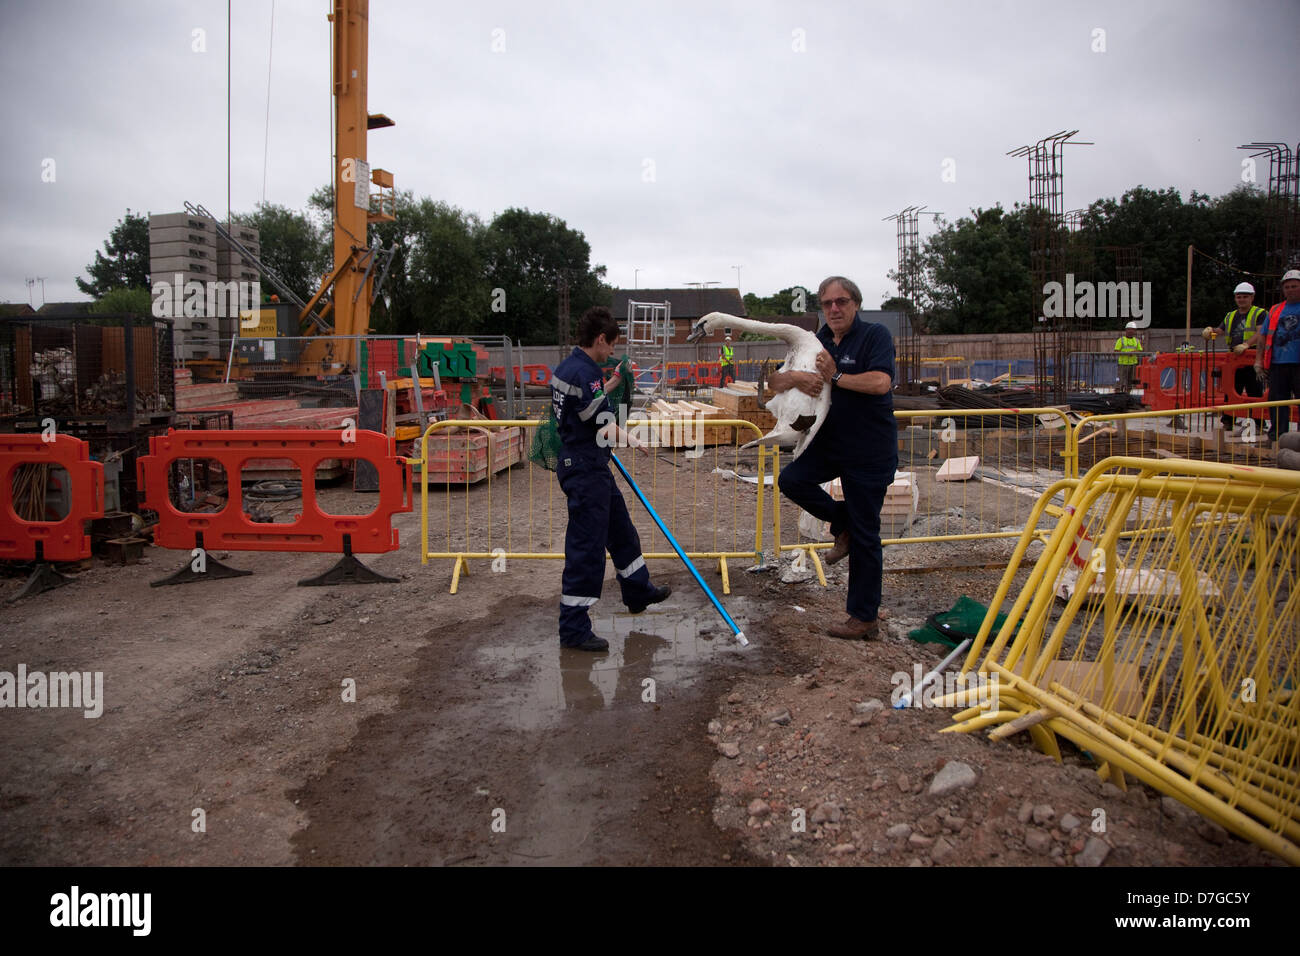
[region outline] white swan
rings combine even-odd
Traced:
[[[826,419],[831,397],[831,388],[827,383],[816,398],[794,387],[778,393],[764,404],[777,420],[774,428],[766,435],[741,447],[748,448],[759,444],[786,447],[793,446],[792,459],[797,457],[812,440]],[[789,347],[784,363],[779,368],[779,372],[796,371],[817,373],[816,358],[825,348],[815,334],[793,325],[757,321],[713,311],[696,322],[686,340],[693,341],[720,328],[731,328],[776,337],[786,342]],[[762,400],[760,383],[760,405]]]

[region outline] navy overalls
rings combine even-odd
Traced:
[[[881,600],[883,556],[880,534],[880,513],[888,486],[893,482],[897,465],[897,427],[893,414],[892,392],[872,396],[827,384],[823,387],[833,388],[828,417],[809,446],[779,474],[780,492],[818,519],[829,522],[832,537],[848,528],[850,537],[847,613],[860,621],[876,621]],[[828,325],[816,333],[844,375],[854,375],[869,371],[883,371],[895,377],[893,338],[883,325],[864,322],[858,314],[838,347]],[[836,502],[820,485],[840,477],[844,499]]]
[[[601,596],[607,550],[612,557],[625,605],[635,604],[654,594],[638,536],[610,469],[611,447],[599,447],[595,434],[615,417],[604,394],[602,370],[578,347],[556,368],[551,378],[553,409],[562,445],[556,474],[569,506],[559,624],[561,645],[579,646],[593,635],[588,609]]]

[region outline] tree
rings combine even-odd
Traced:
[[[933,333],[961,333],[999,331],[1028,331],[1031,282],[1025,209],[1018,206],[1009,213],[997,205],[990,209],[973,209],[971,217],[963,217],[951,224],[939,221],[939,230],[927,239],[919,256],[921,269],[917,306],[923,313],[927,330]],[[897,273],[891,270],[890,277],[897,280]]]
[[[411,243],[405,264],[403,306],[410,311],[404,323],[420,330],[466,335],[488,332],[492,316],[492,294],[486,277],[482,251],[484,226],[477,216],[443,202],[424,198],[410,211]]]
[[[743,297],[747,313],[752,316],[758,315],[773,316],[788,316],[816,310],[815,294],[806,287],[797,285],[783,289],[771,296],[760,297],[750,292]],[[800,294],[802,294],[802,308],[795,308],[799,303]]]
[[[116,314],[131,313],[142,316],[152,315],[152,297],[149,289],[137,288],[119,288],[110,290],[89,307],[88,312],[103,314]]]
[[[567,278],[570,301],[570,317],[579,315],[592,305],[609,303],[609,292],[602,282],[606,267],[590,265],[590,246],[582,233],[569,228],[565,222],[553,216],[511,207],[495,217],[482,235],[482,247],[488,285],[495,300],[504,299],[504,312],[491,311],[483,331],[504,334],[528,344],[551,344],[556,342],[560,276]]]
[[[259,203],[254,212],[233,216],[235,222],[258,229],[261,261],[276,272],[291,290],[306,300],[317,291],[322,273],[330,271],[331,251],[326,231],[306,213],[294,211],[276,204]]]
[[[104,254],[96,250],[94,262],[85,267],[91,282],[76,277],[75,282],[82,293],[97,299],[117,288],[150,290],[150,259],[148,219],[146,215],[136,215],[128,208],[125,215],[113,229],[104,244]]]
[[[377,240],[387,249],[393,249],[393,258],[371,312],[370,330],[377,334],[429,333],[472,334],[483,331],[490,317],[491,298],[482,257],[483,225],[477,216],[441,201],[424,198],[417,201],[409,190],[395,193],[392,221],[371,224],[367,241]],[[333,187],[325,186],[312,193],[308,205],[329,224],[333,214]]]

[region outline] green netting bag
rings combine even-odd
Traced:
[[[558,427],[554,416],[553,405],[548,404],[540,423],[534,430],[534,435],[529,454],[529,460],[550,471],[555,471],[562,445],[558,433]],[[617,360],[612,360],[601,367],[606,377],[617,367],[622,369],[620,384],[607,395],[611,407],[621,421],[625,421],[630,410],[634,384],[628,356],[624,354]]]
[[[975,638],[988,611],[984,605],[962,594],[950,610],[930,615],[924,627],[909,632],[909,638],[920,643],[939,643],[951,648],[957,647],[963,640]],[[991,633],[996,634],[1006,619],[1006,613],[999,613],[995,619]]]

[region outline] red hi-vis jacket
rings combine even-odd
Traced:
[[[1263,368],[1270,368],[1272,359],[1272,346],[1274,334],[1280,320],[1282,311],[1285,307],[1287,301],[1283,300],[1272,308],[1269,312],[1269,322],[1264,344],[1261,354]]]

